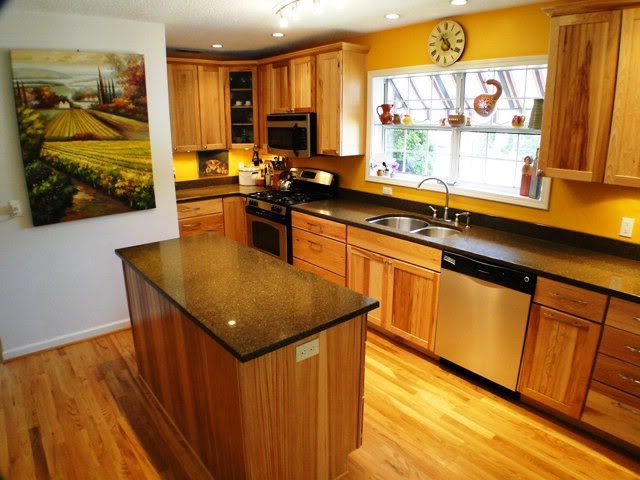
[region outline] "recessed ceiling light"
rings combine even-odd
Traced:
[[[276,33],[272,33],[272,37],[277,38],[281,38],[285,36],[285,34],[281,32],[274,32]]]
[[[389,13],[385,15],[385,18],[389,20],[396,20],[400,18],[400,15],[396,13]]]
[[[218,43],[216,43],[211,45],[212,48],[217,48],[215,49],[223,48],[223,45]]]
[[[462,6],[467,4],[467,0],[450,0],[450,4],[454,6]]]

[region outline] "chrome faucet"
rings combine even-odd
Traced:
[[[445,190],[445,203],[443,217],[443,221],[449,222],[448,214],[449,206],[449,194],[450,196],[449,188],[446,182],[440,178],[436,177],[427,177],[420,182],[416,188],[419,191],[423,183],[430,180],[434,180],[440,183],[444,186]],[[433,211],[433,207],[429,207],[432,209]],[[435,217],[435,211],[434,213],[434,219]]]

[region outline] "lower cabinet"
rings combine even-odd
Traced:
[[[200,200],[181,203],[177,204],[180,237],[183,238],[208,233],[223,235],[244,245],[248,245],[245,206],[245,198],[238,196],[221,199]]]
[[[223,199],[224,227],[224,233],[227,238],[234,240],[243,245],[248,245],[246,213],[245,208],[245,198],[237,196],[235,197],[228,197]]]
[[[380,300],[380,308],[367,314],[369,322],[378,327],[402,338],[413,345],[428,351],[433,351],[439,279],[439,273],[416,265],[350,245],[348,249],[348,287],[358,292]],[[401,256],[403,252],[399,251],[397,255]]]
[[[527,397],[575,419],[579,420],[587,393],[602,325],[533,303],[530,317],[518,390]]]

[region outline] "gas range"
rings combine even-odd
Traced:
[[[248,195],[247,206],[247,212],[259,211],[282,217],[288,217],[290,213],[289,206],[330,198],[334,196],[336,185],[336,177],[332,174],[320,170],[291,168],[290,173],[292,178],[291,189],[287,191],[277,190],[268,190]]]

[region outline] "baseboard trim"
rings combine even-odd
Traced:
[[[130,321],[128,317],[117,321],[68,334],[6,350],[3,353],[4,361],[6,361],[34,353],[66,345],[91,338],[103,335],[130,327]]]

